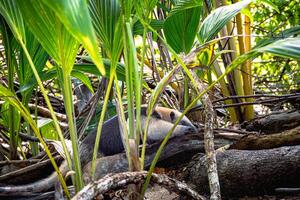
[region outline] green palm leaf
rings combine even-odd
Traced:
[[[71,73],[72,68],[75,60],[79,44],[73,37],[64,27],[57,17],[55,13],[50,10],[47,6],[41,3],[37,3],[33,0],[26,1],[18,1],[18,4],[22,13],[26,19],[26,23],[31,31],[42,45],[43,47],[56,62],[59,66],[63,67],[66,73]]]
[[[294,35],[298,35],[300,32],[300,25],[294,27],[292,27],[283,31],[276,35],[272,35],[272,37],[261,40],[258,42],[257,43],[253,49],[259,48],[265,46],[274,42],[280,40],[284,38],[292,37]]]
[[[288,38],[281,40],[279,40],[266,46],[256,49],[254,50],[257,52],[263,53],[264,52],[270,53],[275,55],[278,56],[296,59],[296,60],[300,60],[300,38],[298,37],[294,38]]]
[[[253,1],[251,0],[245,0],[231,5],[219,7],[208,15],[203,22],[200,27],[199,35],[200,37],[200,41],[202,44],[207,42],[215,37],[218,32],[238,13],[250,3]]]
[[[59,1],[61,0],[52,1],[54,0],[43,0],[42,2],[46,4],[58,17],[71,34],[80,42],[81,42],[89,53],[94,62],[98,68],[102,75],[105,75],[105,71],[102,59],[99,53],[96,37],[94,31],[88,9],[87,1],[85,0]]]
[[[177,53],[183,52],[188,53],[191,49],[193,45],[199,26],[201,12],[202,10],[202,6],[197,5],[199,6],[187,9],[183,9],[181,6],[181,10],[177,9],[176,12],[174,12],[168,16],[164,24],[164,28],[163,28],[166,39],[168,43],[175,51]],[[175,8],[177,8],[176,5]]]
[[[1,14],[5,19],[7,23],[17,39],[25,40],[24,41],[24,43],[26,43],[25,38],[25,27],[24,23],[23,18],[19,9],[16,1],[6,0],[1,0],[0,3],[0,12]]]
[[[120,19],[120,5],[118,0],[91,0],[89,6],[90,11],[92,19],[92,20],[96,33],[97,36],[100,40],[102,42],[103,48],[107,53],[108,51],[109,57],[110,57],[114,47],[117,44],[114,44],[114,37],[118,37],[119,40],[121,39],[121,35],[116,35],[117,26],[118,22]],[[122,43],[120,40],[118,44]]]
[[[199,7],[203,7],[203,0],[177,0],[175,5],[172,9],[169,15],[170,16],[177,13],[182,11],[185,10],[192,8]]]
[[[39,43],[31,32],[26,27],[26,47],[28,50],[36,67],[38,73],[41,74],[43,69],[49,57],[48,53],[44,50],[40,43]],[[36,80],[31,78],[34,76],[34,75],[29,63],[27,59],[21,46],[17,43],[16,44],[15,51],[18,55],[17,54],[16,59],[18,59],[18,65],[16,65],[16,72],[17,72],[20,84],[20,88],[26,85],[34,80],[36,83]],[[27,103],[31,97],[32,92],[33,88],[37,85],[33,85],[27,90],[22,92],[22,100],[26,105]]]

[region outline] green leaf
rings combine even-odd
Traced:
[[[78,71],[82,73],[89,73],[97,76],[101,76],[101,74],[95,64],[91,63],[83,63],[79,64],[75,64],[71,73],[72,75],[73,71]],[[46,81],[48,80],[57,78],[57,73],[56,68],[53,68],[46,71],[44,71],[40,72],[40,77],[42,81]],[[121,63],[117,63],[116,70],[117,77],[119,81],[125,81],[125,66]],[[36,80],[35,79],[31,79],[30,81],[20,87],[17,93],[21,93],[31,89],[31,88],[36,86],[37,84]],[[111,64],[110,60],[106,59],[103,59],[104,63],[105,69],[107,72],[105,76],[105,77],[109,78],[110,74]],[[89,57],[85,57],[86,60],[92,62],[92,61]]]
[[[196,35],[198,31],[201,11],[202,11],[202,7],[198,5],[198,7],[191,8],[178,11],[177,11],[173,14],[167,17],[166,21],[165,21],[163,30],[168,44],[173,48],[176,53],[178,53],[183,52],[187,54],[191,49],[193,45]]]
[[[31,31],[49,54],[57,63],[61,68],[62,66],[65,73],[71,73],[72,68],[75,60],[79,44],[71,34],[67,31],[63,25],[59,20],[54,12],[53,12],[46,6],[42,3],[38,3],[34,0],[28,0],[26,1],[17,1],[22,12],[27,20],[26,19],[26,23]]]
[[[83,58],[92,63],[89,63],[75,64],[74,69],[75,70],[80,70],[80,71],[92,74],[99,76],[102,75],[96,70],[96,66],[91,62],[93,61],[88,57],[83,57]],[[125,81],[125,67],[123,63],[118,62],[116,66],[116,71],[118,78],[118,80],[123,81]],[[111,61],[108,59],[103,58],[105,69],[107,72],[106,76],[104,76],[108,78],[110,77],[111,69]]]
[[[10,27],[11,31],[13,32],[15,36],[18,40],[23,40],[25,44],[26,43],[25,38],[25,28],[22,16],[18,6],[16,5],[17,3],[17,1],[7,0],[1,0],[0,3],[0,11],[1,15],[5,18],[5,20]]]
[[[295,37],[297,38],[288,38],[279,40],[268,44],[264,46],[261,46],[250,51],[236,58],[226,69],[226,74],[228,73],[239,65],[243,63],[247,60],[251,58],[253,59],[254,58],[263,53],[269,53],[282,57],[293,58],[299,60],[300,60],[300,53],[299,55],[300,47],[300,37]]]
[[[39,73],[41,80],[44,81],[56,78],[57,76],[57,71],[55,69],[51,69],[47,71],[43,71]],[[25,83],[27,84],[22,85],[17,92],[17,93],[21,93],[26,92],[26,91],[31,89],[31,88],[36,86],[37,84],[36,79],[32,79],[29,81]]]
[[[203,7],[203,0],[178,0],[175,5],[172,9],[168,17],[172,16],[172,15],[182,11],[197,7]]]
[[[39,74],[43,74],[43,70],[48,59],[49,59],[49,55],[48,54],[30,31],[26,27],[26,48],[27,48],[36,68],[36,69]],[[36,83],[33,72],[24,52],[24,51],[19,44],[17,44],[15,52],[17,53],[17,57],[16,55],[18,65],[16,65],[16,72],[17,72],[21,88],[34,80]],[[22,102],[26,103],[30,100],[32,93],[33,87],[37,86],[36,85],[32,85],[32,87],[28,88],[29,89],[21,93],[22,95]]]
[[[25,44],[32,58],[38,72],[41,72],[49,56],[48,55],[25,25],[24,22],[23,17],[21,13],[18,5],[16,1],[6,1],[2,0],[4,1],[0,1],[0,12],[4,17],[15,37],[11,37],[11,42],[14,54],[13,56],[17,61],[14,66],[16,67],[16,71],[21,87],[31,81],[33,76],[33,72],[27,60],[23,50],[17,41],[23,41]],[[26,92],[22,93],[22,102],[28,102],[31,95],[30,89]]]
[[[74,0],[70,1],[64,0],[63,1],[59,0],[42,0],[42,2],[46,4],[59,18],[68,30],[73,36],[75,38],[84,45],[84,46],[89,53],[94,62],[102,75],[105,75],[105,71],[102,59],[99,53],[96,37],[92,24],[88,8],[87,0]],[[33,2],[37,4],[36,1]]]
[[[250,7],[247,7],[241,10],[241,12],[242,14],[248,17],[249,17],[251,23],[253,23],[253,19],[254,21],[253,16],[250,9],[248,8]]]
[[[281,40],[279,40],[266,46],[265,46],[254,50],[261,53],[267,52],[278,56],[296,59],[296,60],[300,60],[300,37],[295,37],[297,38],[288,38]]]
[[[77,70],[73,70],[71,74],[71,76],[76,78],[80,80],[92,93],[94,93],[92,85],[88,77],[89,76],[87,76],[83,73],[82,72]]]
[[[136,1],[138,2],[134,5],[138,15],[141,17],[143,14],[145,18],[148,18],[150,13],[152,12],[155,7],[156,5],[157,7],[158,0],[146,0],[142,1]]]
[[[201,24],[199,33],[200,43],[205,43],[214,38],[223,27],[238,13],[250,3],[253,1],[251,0],[245,0],[240,2],[226,6],[220,7],[210,13],[205,19],[202,24]]]
[[[59,139],[56,132],[54,125],[53,120],[48,118],[39,118],[37,121],[37,125],[40,130],[42,135],[43,135],[43,138],[54,140],[58,140]]]
[[[118,33],[119,26],[118,28],[118,23],[121,19],[120,15],[121,11],[120,5],[118,0],[91,0],[89,3],[89,8],[91,15],[92,20],[97,36],[100,40],[102,42],[103,48],[107,53],[111,58],[111,56],[114,48],[115,48],[120,45],[121,45],[120,49],[121,48],[123,47],[121,39],[121,33],[122,32]],[[113,40],[117,37],[118,38],[117,42]]]
[[[2,120],[4,127],[9,128],[9,111],[10,113],[9,106],[9,102],[5,101],[3,105],[2,103],[1,109],[0,111]],[[13,109],[13,116],[14,126],[15,130],[19,130],[20,126],[20,113],[17,111],[19,110]]]
[[[142,24],[141,25],[140,21],[136,21],[138,22],[134,23],[133,30],[133,34],[135,35],[139,34],[137,35],[143,35],[144,28]],[[164,20],[151,20],[149,25],[155,30],[159,30],[163,28],[164,24]]]
[[[258,42],[254,48],[253,49],[262,47],[272,43],[278,40],[282,40],[281,39],[290,37],[294,35],[298,35],[300,32],[300,25],[293,27],[285,30],[280,33],[279,34],[274,36],[275,35],[270,36],[270,38],[264,39]]]

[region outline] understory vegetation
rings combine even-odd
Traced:
[[[73,169],[72,180],[76,194],[85,186],[79,151],[80,143],[91,131],[97,130],[90,173],[92,178],[97,168],[96,160],[103,123],[112,117],[118,115],[123,135],[128,171],[139,171],[148,170],[146,181],[138,190],[144,195],[155,167],[174,129],[185,115],[199,126],[199,130],[204,130],[205,150],[213,160],[207,162],[214,173],[217,168],[214,164],[216,157],[213,144],[208,131],[211,123],[211,128],[231,128],[252,120],[260,114],[265,114],[280,110],[299,109],[300,74],[299,70],[300,50],[300,2],[296,0],[289,1],[275,0],[127,0],[64,0],[60,1],[46,0],[0,0],[0,135],[0,160],[2,167],[6,161],[11,162],[18,160],[24,161],[38,158],[44,151],[56,171],[66,198],[71,198],[65,179],[60,172],[56,157],[58,151],[67,160],[68,166]],[[173,108],[182,112],[152,158],[150,166],[146,166],[147,131],[152,112],[156,105]],[[218,180],[212,180],[209,173],[211,199],[221,199],[218,186]],[[141,106],[147,104],[146,130],[142,130],[141,115]],[[124,112],[128,112],[128,119],[125,118]]]

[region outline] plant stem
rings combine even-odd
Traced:
[[[81,167],[79,150],[78,145],[78,141],[76,128],[75,124],[74,109],[73,105],[74,105],[72,97],[71,78],[69,73],[63,73],[62,76],[63,76],[64,100],[66,112],[68,119],[69,128],[71,141],[72,143],[73,154],[75,173],[75,186],[77,193],[82,188],[84,184],[83,183]]]
[[[24,43],[21,38],[18,38],[20,44],[27,58],[35,77],[38,84],[45,100],[49,110],[50,110],[51,116],[53,120],[56,129],[62,143],[62,144],[66,157],[69,167],[72,165],[70,155],[67,149],[66,142],[65,144],[64,138],[56,117],[52,106],[46,92],[38,73],[33,62],[27,49]],[[70,199],[70,194],[67,188],[66,183],[64,179],[51,154],[47,147],[46,143],[42,139],[41,135],[37,135],[37,136],[44,147],[47,154],[55,170],[58,174],[58,177],[60,181],[68,199]],[[37,133],[36,130],[35,133]]]
[[[142,188],[141,196],[143,197],[148,186],[150,182],[150,179],[156,165],[164,147],[169,139],[172,133],[182,118],[186,115],[189,110],[193,108],[193,107],[202,96],[214,87],[215,83],[216,84],[237,67],[239,63],[246,61],[249,57],[245,56],[244,57],[240,56],[239,59],[237,59],[233,62],[227,67],[225,72],[216,80],[211,83],[205,90],[199,93],[197,97],[193,99],[191,103],[187,106],[183,112],[174,123],[173,127],[171,129],[167,134],[165,138],[162,142],[154,157],[149,169],[147,177],[144,184]],[[251,56],[250,52],[249,53]]]
[[[95,142],[93,154],[92,164],[91,173],[92,179],[94,179],[95,172],[96,168],[96,160],[100,143],[101,134],[102,132],[102,128],[106,111],[108,102],[110,95],[111,90],[114,80],[115,69],[113,72],[110,72],[110,76],[109,81],[107,88],[107,90],[105,96],[101,113],[100,118],[97,129],[96,137]]]

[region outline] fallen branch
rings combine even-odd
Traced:
[[[75,200],[86,200],[93,199],[99,195],[103,194],[111,190],[116,190],[127,186],[130,184],[142,184],[147,176],[147,171],[142,171],[140,172],[127,172],[111,175],[113,174],[109,174],[103,178],[95,182],[91,183],[86,186],[79,192],[78,192],[76,196],[71,199]],[[151,183],[155,183],[167,188],[168,190],[173,192],[176,191],[184,194],[189,196],[190,198],[195,199],[202,200],[207,199],[196,192],[190,188],[184,183],[180,182],[165,175],[161,175],[153,173],[151,179]]]
[[[33,171],[36,171],[47,166],[51,163],[49,159],[46,160],[42,161],[25,167],[11,172],[9,172],[5,174],[0,176],[0,183],[2,183],[5,181],[13,181],[11,180],[15,178],[20,179],[22,179],[22,175],[24,180],[24,176],[28,176],[32,178],[33,175],[32,174]],[[60,155],[56,155],[58,156],[54,156],[54,160],[57,162],[63,159],[62,158]]]
[[[217,152],[218,175],[219,174],[222,196],[228,196],[232,197],[237,196],[255,196],[265,194],[274,194],[276,188],[288,187],[299,187],[300,173],[300,146],[290,146],[264,150],[228,150],[224,152]],[[185,179],[188,184],[193,184],[199,193],[209,192],[208,182],[205,167],[205,157],[200,158],[197,156],[190,163],[185,175]]]
[[[281,133],[265,135],[257,134],[253,135],[253,134],[245,136],[230,146],[230,149],[242,149],[247,150],[245,149],[252,150],[267,149],[276,148],[281,146],[285,146],[300,145],[300,127],[298,127],[293,129],[285,131]]]
[[[291,112],[289,111],[290,112],[285,112],[277,114],[271,114],[262,118],[255,119],[247,123],[245,127],[247,131],[260,131],[266,133],[278,133],[282,131],[294,128],[298,126],[300,126],[300,112],[298,111]]]
[[[28,104],[29,107],[31,111],[35,111],[36,108],[37,110],[39,115],[46,118],[52,118],[49,109],[46,108],[38,105],[32,104]],[[58,120],[61,121],[67,121],[67,116],[64,114],[59,113],[55,112],[55,114]]]

